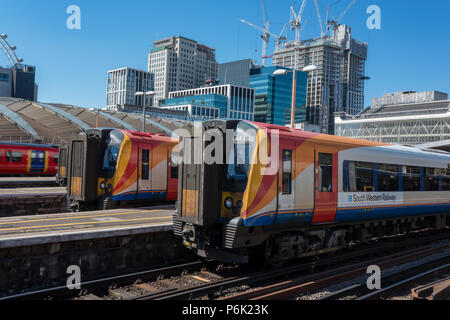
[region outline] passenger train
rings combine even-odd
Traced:
[[[412,147],[379,143],[304,131],[255,122],[214,120],[202,123],[202,131],[222,134],[227,142],[219,153],[227,155],[223,162],[194,164],[191,160],[193,153],[203,160],[214,139],[204,139],[200,144],[196,138],[183,138],[180,144],[183,163],[179,170],[179,193],[177,211],[173,219],[175,236],[182,237],[184,245],[201,256],[227,262],[247,263],[252,255],[263,256],[271,264],[278,265],[295,258],[333,251],[346,247],[350,243],[427,228],[441,229],[450,226],[450,154],[445,152],[423,150]]]
[[[177,182],[178,168],[176,164],[172,162],[172,152],[178,141],[156,134],[114,129],[96,128],[80,134],[79,138],[72,140],[68,147],[67,194],[68,205],[72,211],[77,211],[91,209],[106,209],[131,205],[147,204],[156,202],[175,201],[177,197]]]
[[[53,176],[57,173],[58,159],[58,147],[53,145],[16,143],[8,142],[0,142],[0,176]]]

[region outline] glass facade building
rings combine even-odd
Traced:
[[[255,93],[253,89],[244,87],[227,84],[227,85],[212,86],[173,92],[169,92],[169,98],[160,101],[160,107],[183,105],[190,104],[218,108],[220,111],[220,118],[249,120],[254,121],[254,101]]]
[[[273,72],[278,69],[290,70],[291,69],[274,66],[269,67],[255,68],[250,71],[250,87],[255,90],[255,105],[254,120],[260,122],[284,126],[290,124],[291,118],[292,82],[293,73],[289,71],[286,75],[274,76]],[[306,119],[306,100],[307,78],[307,73],[297,70],[296,106],[295,115],[295,123],[305,123]]]

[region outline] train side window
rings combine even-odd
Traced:
[[[142,150],[142,180],[149,180],[149,150]]]
[[[395,191],[399,191],[399,165],[383,164],[379,164],[378,171],[378,191],[382,192]]]
[[[283,153],[283,161],[282,182],[282,194],[292,194],[292,151],[290,150],[284,150]]]
[[[441,190],[444,191],[450,191],[450,169],[443,169],[443,171],[441,179]]]
[[[319,153],[319,192],[332,192],[333,188],[332,175],[332,154]]]
[[[421,178],[420,167],[417,167],[403,166],[403,191],[421,191]]]
[[[439,191],[439,181],[440,169],[430,168],[425,168],[425,191]]]
[[[55,154],[53,158],[53,162],[56,164],[58,164],[59,160],[59,155],[57,154]]]
[[[15,152],[7,151],[6,154],[6,161],[9,162],[21,162],[22,160],[22,153],[20,152]]]

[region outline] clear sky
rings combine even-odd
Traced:
[[[261,55],[261,41],[258,32],[239,22],[240,17],[259,25],[263,25],[259,0],[77,0],[0,0],[0,33],[7,33],[11,43],[17,46],[17,53],[26,63],[37,66],[37,82],[39,86],[39,102],[58,102],[88,107],[103,107],[105,103],[106,72],[111,69],[128,66],[147,70],[147,54],[154,40],[173,35],[182,35],[215,48],[217,61],[221,63],[246,58],[258,59]],[[450,91],[450,26],[448,22],[450,11],[450,0],[359,0],[340,22],[351,25],[354,38],[369,43],[369,54],[367,65],[367,75],[372,78],[366,83],[366,105],[370,104],[371,99],[388,92],[411,90],[421,91],[428,90]],[[271,22],[271,31],[278,34],[289,19],[289,9],[292,4],[299,10],[301,0],[265,0],[266,14]],[[308,23],[301,37],[318,36],[320,31],[313,0],[308,0],[304,16]],[[69,16],[66,12],[67,7],[73,4],[81,7],[81,30],[67,30],[66,21]],[[369,30],[365,24],[369,16],[366,12],[369,5],[378,5],[381,9],[381,30]],[[319,0],[322,20],[326,18],[327,6],[332,4],[333,15],[338,16],[351,0]],[[0,65],[7,65],[7,60],[0,53]],[[268,49],[269,55],[275,49],[273,40]],[[289,39],[293,39],[294,33],[288,32]]]

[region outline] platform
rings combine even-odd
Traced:
[[[172,217],[174,210],[174,205],[163,206],[132,209],[122,209],[74,213],[68,213],[32,216],[28,216],[0,218],[0,248],[23,246],[48,243],[101,238],[119,236],[140,232],[155,231],[166,231],[172,229]]]
[[[56,177],[52,176],[53,177],[0,177],[0,188],[4,189],[5,188],[20,188],[43,187],[57,187]]]
[[[59,187],[43,188],[38,187],[36,188],[27,188],[5,189],[0,188],[0,217],[11,217],[29,215],[51,214],[56,213],[67,212],[65,198],[67,189]]]
[[[65,285],[68,276],[67,271],[70,266],[78,266],[81,271],[81,280],[85,281],[172,264],[189,261],[195,258],[182,244],[181,239],[175,238],[172,229],[173,204],[167,206],[101,211],[6,218],[0,218],[0,297],[16,294],[29,290],[33,291],[57,285]]]

